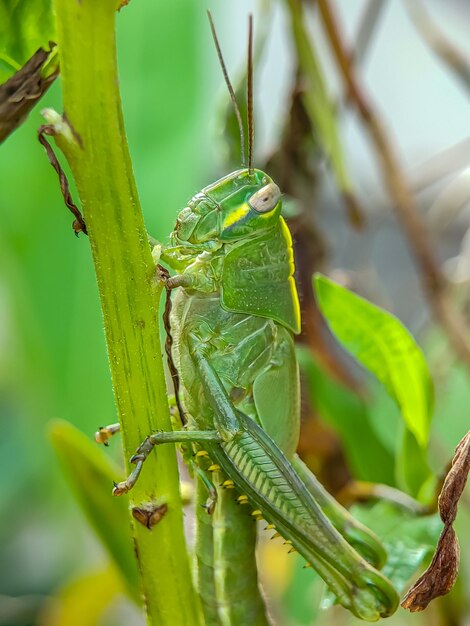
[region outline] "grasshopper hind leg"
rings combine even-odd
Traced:
[[[223,626],[246,623],[252,626],[269,626],[264,599],[259,587],[255,553],[257,526],[247,510],[240,505],[238,494],[234,489],[234,484],[207,455],[200,451],[190,463],[198,479],[196,505],[196,543],[195,541],[197,587],[200,594],[207,626]]]
[[[354,548],[370,563],[377,568],[382,568],[386,561],[387,554],[379,538],[369,529],[358,521],[342,506],[332,497],[296,453],[291,461],[294,469],[308,490],[317,501],[323,512],[333,525]]]
[[[300,427],[300,394],[298,370],[292,339],[285,330],[279,329],[276,340],[272,346],[273,356],[271,364],[256,376],[253,386],[253,392],[256,414],[251,415],[276,443],[290,461],[294,469],[331,523],[360,554],[375,567],[382,567],[386,559],[386,553],[379,539],[368,529],[357,521],[331,496],[308,468],[295,453],[298,443]]]
[[[393,585],[358,554],[330,522],[311,493],[294,470],[286,457],[269,436],[253,419],[236,409],[206,354],[206,347],[195,339],[191,343],[192,355],[199,374],[206,398],[214,413],[214,423],[222,436],[219,445],[211,447],[211,457],[232,480],[240,492],[246,494],[254,509],[276,528],[283,538],[290,542],[318,572],[342,604],[360,618],[371,622],[394,613],[398,604],[398,597]]]

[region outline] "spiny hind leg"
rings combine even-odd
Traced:
[[[386,551],[377,536],[369,529],[358,521],[330,495],[296,453],[291,460],[294,469],[308,490],[316,500],[323,512],[333,525],[360,554],[375,567],[379,568],[383,567],[387,557]]]
[[[147,437],[138,448],[135,453],[130,459],[130,463],[135,464],[135,468],[127,478],[114,486],[113,495],[117,496],[130,491],[137,481],[146,459],[155,446],[167,443],[200,442],[209,441],[220,442],[220,437],[217,431],[195,431],[183,431],[157,432]]]

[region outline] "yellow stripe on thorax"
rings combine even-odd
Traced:
[[[280,217],[281,232],[286,243],[288,258],[289,270],[289,277],[288,279],[294,307],[297,326],[300,333],[301,321],[301,316],[299,299],[296,284],[294,279],[295,267],[293,252],[293,245],[291,233],[284,219]]]
[[[225,229],[229,227],[241,219],[246,215],[247,215],[250,210],[249,204],[245,203],[232,211],[225,219],[223,223],[223,228]]]

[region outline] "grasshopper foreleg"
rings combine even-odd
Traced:
[[[109,439],[119,432],[120,432],[120,423],[114,423],[103,427],[99,427],[98,431],[96,431],[95,436],[95,441],[100,444],[107,446],[109,445]]]
[[[95,433],[95,440],[97,444],[102,444],[108,447],[110,439],[121,431],[121,427],[119,422],[113,423],[106,426],[101,426]],[[174,395],[168,395],[168,403],[170,410],[170,414],[172,415],[176,412],[177,408],[177,401]]]
[[[128,492],[135,484],[141,472],[146,459],[155,446],[167,443],[197,442],[208,441],[216,442],[220,441],[220,437],[216,431],[209,430],[203,431],[186,431],[157,432],[147,437],[139,447],[131,458],[130,463],[137,465],[127,479],[119,483],[115,484],[112,494],[118,496]]]

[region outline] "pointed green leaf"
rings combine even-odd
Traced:
[[[138,574],[132,543],[129,514],[126,500],[113,497],[112,492],[113,480],[121,479],[121,471],[103,453],[96,444],[68,422],[58,420],[53,422],[50,428],[50,437],[55,451],[66,475],[89,522],[126,581],[130,594],[135,601],[140,603],[140,597]]]
[[[401,439],[400,445],[397,452],[396,463],[396,482],[401,489],[404,489],[415,497],[421,502],[428,502],[432,500],[434,496],[436,485],[436,478],[431,471],[428,464],[426,450],[419,445],[414,434],[410,430],[404,429]]]
[[[332,331],[339,341],[355,358],[384,384],[390,396],[397,402],[406,425],[422,448],[426,447],[429,437],[429,429],[433,406],[433,386],[424,356],[409,332],[397,318],[322,275],[315,275],[314,286],[320,308]]]
[[[38,626],[98,626],[102,625],[103,614],[114,599],[124,592],[121,577],[115,568],[111,566],[105,569],[88,572],[64,584],[45,604],[44,608],[39,617]]]
[[[347,456],[349,466],[355,478],[360,480],[393,484],[394,480],[394,459],[392,453],[388,451],[375,433],[370,423],[370,417],[368,407],[362,398],[336,381],[322,368],[308,348],[301,346],[297,346],[296,351],[297,359],[308,389],[311,402],[326,423],[332,426],[340,436]],[[369,450],[367,454],[363,454],[365,449]]]

